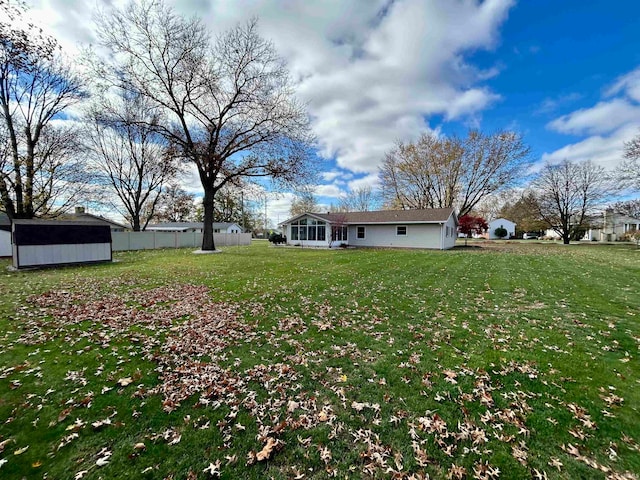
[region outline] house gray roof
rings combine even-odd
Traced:
[[[169,231],[181,231],[192,229],[203,229],[203,222],[164,222],[157,224],[151,224],[146,227],[146,230]],[[213,229],[226,229],[234,225],[240,227],[238,224],[231,222],[214,222],[212,225]]]
[[[108,225],[113,228],[118,228],[127,229],[128,227],[124,225],[101,216],[94,215],[89,213],[76,213],[69,216],[69,219],[74,222],[89,223],[97,223],[105,225]]]
[[[296,219],[305,215],[313,216],[324,220],[330,223],[359,224],[374,224],[421,223],[445,223],[453,213],[455,219],[454,208],[439,208],[437,209],[390,210],[335,213],[309,213],[296,216],[281,223],[284,224],[290,223]]]
[[[152,224],[147,225],[146,230],[163,230],[167,231],[171,230],[173,231],[178,230],[199,229],[203,228],[203,222],[162,222],[164,223]]]

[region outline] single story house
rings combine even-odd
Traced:
[[[191,232],[202,233],[204,229],[204,222],[162,222],[164,223],[152,224],[147,225],[145,231],[170,232]],[[242,227],[235,223],[229,222],[212,222],[213,233],[243,233]]]
[[[440,208],[442,209],[396,210],[332,213],[304,213],[291,218],[280,224],[286,236],[288,245],[301,246],[328,247],[344,245],[366,247],[394,247],[440,249],[441,250],[453,248],[456,240],[458,221],[455,212],[452,208]]]
[[[516,227],[517,224],[513,222],[503,218],[497,218],[488,223],[488,228],[487,232],[482,235],[486,238],[491,240],[496,239],[501,239],[495,234],[495,230],[499,228],[503,228],[507,231],[507,235],[503,238],[507,239],[515,237]]]

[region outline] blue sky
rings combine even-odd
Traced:
[[[499,65],[500,73],[487,81],[487,85],[503,98],[484,112],[480,127],[488,129],[515,128],[522,132],[533,149],[534,159],[541,159],[544,153],[550,153],[586,137],[585,135],[560,133],[547,125],[555,119],[581,109],[590,109],[606,98],[606,92],[619,77],[632,71],[640,66],[640,24],[640,1],[607,2],[598,0],[584,1],[559,1],[537,0],[520,2],[510,10],[509,17],[502,26],[500,46],[494,51],[478,52],[470,57],[470,61],[482,65]],[[461,125],[447,124],[443,131],[458,131]]]
[[[531,148],[533,163],[591,160],[611,169],[620,161],[623,144],[640,131],[640,2],[636,0],[603,1],[549,0],[334,0],[166,0],[180,13],[200,15],[215,34],[257,15],[261,32],[287,61],[299,97],[308,104],[318,142],[317,152],[323,176],[314,189],[323,206],[337,202],[345,192],[363,185],[376,185],[378,166],[396,140],[412,140],[425,131],[464,135],[470,126],[488,132],[504,129],[517,129]],[[95,4],[81,0],[32,0],[33,15],[55,35],[71,53],[94,40],[91,18]],[[286,218],[293,193],[283,192],[269,198],[269,215],[274,222]],[[185,179],[185,186],[196,193],[200,190],[196,177]],[[125,3],[121,0],[97,1],[105,8]]]

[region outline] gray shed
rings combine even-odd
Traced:
[[[13,267],[19,268],[73,264],[112,261],[111,234],[110,226],[98,223],[66,221],[34,220],[14,220],[12,227],[13,247]]]

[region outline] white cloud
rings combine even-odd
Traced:
[[[348,180],[353,179],[353,174],[338,169],[334,169],[330,171],[321,172],[321,176],[323,180],[331,182],[331,181],[335,181],[334,183],[340,184],[344,184]]]
[[[605,92],[609,96],[616,95],[622,92],[627,94],[626,95],[637,102],[640,102],[640,67],[622,76]]]
[[[376,174],[371,174],[355,180],[349,182],[348,185],[350,190],[353,191],[363,187],[371,187],[372,189],[376,189],[380,186],[379,183],[379,177],[376,172]]]
[[[315,195],[325,197],[338,198],[344,195],[343,190],[336,185],[330,184],[326,184],[322,185],[316,185],[313,190]]]
[[[590,108],[577,110],[567,115],[562,116],[554,120],[548,124],[548,128],[562,133],[582,135],[585,134],[602,134],[611,132],[631,122],[636,122],[640,121],[640,105],[634,105],[625,99],[620,98],[616,98],[609,101],[603,101]]]
[[[291,217],[289,215],[291,204],[295,198],[294,193],[287,192],[269,196],[267,203],[267,215],[270,221],[274,226]]]
[[[541,160],[545,162],[556,163],[564,160],[575,161],[590,160],[608,169],[613,169],[622,161],[624,144],[638,134],[640,126],[640,67],[629,73],[621,76],[604,93],[609,99],[601,101],[592,107],[577,110],[554,120],[547,125],[550,129],[563,133],[578,135],[586,137],[575,143],[569,144],[553,152],[543,154]]]
[[[612,169],[621,162],[623,154],[624,142],[628,141],[639,133],[640,122],[630,123],[620,128],[610,135],[599,135],[591,136],[579,142],[573,144],[569,144],[551,153],[545,153],[542,157],[542,162],[558,163],[566,159],[573,162],[589,160],[608,169]]]

